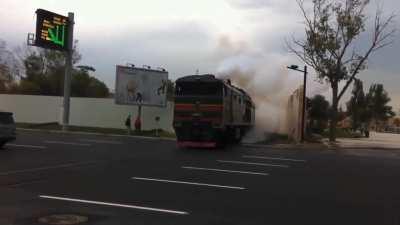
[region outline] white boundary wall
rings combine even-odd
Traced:
[[[113,98],[71,98],[70,113],[70,125],[93,127],[118,128],[125,128],[125,121],[128,115],[132,114],[132,124],[137,116],[137,106],[116,105]],[[62,108],[63,98],[55,96],[18,95],[0,94],[0,111],[6,111],[13,112],[16,122],[35,123],[61,122],[62,114]],[[160,117],[159,127],[164,130],[173,131],[172,125],[173,115],[173,102],[169,102],[165,108],[142,106],[142,130],[157,129],[157,124],[155,119],[156,115]]]

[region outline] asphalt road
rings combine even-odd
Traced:
[[[123,137],[112,137],[88,135],[54,134],[35,132],[20,132],[17,141],[0,151],[0,224],[40,224],[37,218],[55,214],[75,214],[85,216],[90,220],[84,224],[172,224],[176,225],[219,224],[278,224],[302,224],[306,225],[319,224],[364,224],[400,224],[400,156],[380,157],[376,155],[349,155],[339,151],[335,152],[326,150],[287,150],[264,147],[237,146],[222,150],[178,149],[174,141]]]

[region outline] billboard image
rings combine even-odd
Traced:
[[[115,103],[123,105],[141,105],[152,106],[165,107],[167,102],[167,95],[168,73],[167,71],[155,70],[142,68],[138,68],[129,66],[124,66],[116,65],[116,74]]]

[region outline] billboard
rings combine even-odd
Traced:
[[[36,35],[35,46],[51,49],[66,51],[68,50],[68,42],[69,24],[68,17],[63,16],[43,9],[37,9],[36,13],[37,15],[36,31]]]
[[[167,102],[167,92],[168,76],[168,72],[164,70],[155,70],[142,68],[138,68],[129,66],[123,66],[117,65],[116,70],[115,103],[123,105],[141,105],[152,106],[165,107]]]

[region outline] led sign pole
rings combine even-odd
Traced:
[[[65,64],[64,98],[63,101],[63,115],[62,122],[63,130],[67,130],[69,122],[70,102],[70,95],[72,66],[73,44],[74,13],[69,12],[67,17],[42,9],[37,9],[36,12],[37,17],[36,26],[36,35],[28,34],[27,44],[30,45],[47,49],[56,50],[64,52],[66,57]]]
[[[74,13],[69,12],[68,14],[68,18],[69,30],[67,40],[67,49],[66,54],[65,71],[64,88],[63,109],[63,131],[68,130],[69,121],[70,107],[70,102],[71,82],[72,66],[73,44],[73,37],[74,17]]]

